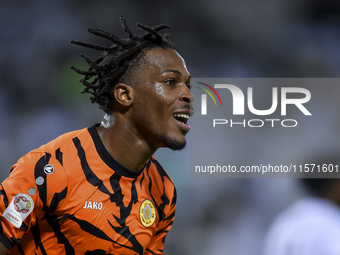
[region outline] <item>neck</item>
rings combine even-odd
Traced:
[[[144,166],[146,161],[155,153],[157,149],[153,149],[143,140],[127,124],[121,121],[117,121],[111,116],[105,115],[103,122],[102,121],[101,126],[97,127],[97,131],[106,149],[110,154],[114,158],[122,165],[132,171],[140,171]]]

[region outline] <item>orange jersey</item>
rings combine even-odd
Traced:
[[[169,176],[153,156],[146,163],[144,169],[139,172],[132,172],[114,160],[105,148],[97,132],[96,125],[90,128],[67,133],[31,152],[22,157],[13,167],[9,177],[0,185],[0,239],[7,247],[12,248],[9,254],[147,254],[162,254],[165,236],[170,229],[173,223],[176,204],[176,190]]]

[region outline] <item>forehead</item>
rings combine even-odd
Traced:
[[[184,59],[180,56],[178,52],[172,49],[168,49],[156,48],[150,50],[146,52],[144,58],[144,62],[148,68],[146,69],[151,69],[151,71],[157,72],[161,73],[167,70],[176,70],[180,72],[185,76],[189,76],[189,73],[186,66]]]

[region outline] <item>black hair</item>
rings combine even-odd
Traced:
[[[98,103],[100,108],[107,113],[111,113],[112,95],[112,91],[117,84],[126,81],[147,50],[155,48],[161,48],[166,49],[168,48],[175,49],[175,45],[169,41],[169,34],[161,35],[158,31],[162,30],[166,28],[170,29],[170,26],[162,24],[152,28],[137,23],[136,25],[147,33],[140,36],[134,35],[128,27],[125,19],[121,15],[120,19],[123,29],[129,38],[122,39],[110,33],[98,28],[92,29],[93,28],[86,29],[93,34],[108,39],[115,44],[111,46],[103,46],[96,44],[72,40],[71,43],[97,50],[105,53],[94,62],[82,54],[79,55],[89,64],[89,69],[86,71],[78,69],[73,66],[70,67],[77,73],[86,76],[79,81],[86,87],[81,93],[89,93],[92,95],[90,99],[92,103]]]

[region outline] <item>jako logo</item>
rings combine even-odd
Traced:
[[[297,108],[301,110],[304,115],[313,115],[302,105],[311,99],[311,95],[310,91],[304,88],[292,87],[281,87],[281,115],[286,115],[286,105],[291,104],[296,105]],[[216,88],[227,89],[231,92],[233,100],[233,115],[244,115],[244,102],[245,100],[244,95],[241,89],[234,85],[228,84],[215,84],[214,87]],[[272,91],[272,105],[270,109],[264,110],[260,110],[256,109],[253,105],[253,88],[248,86],[247,91],[247,102],[249,111],[254,114],[263,116],[273,114],[277,108],[278,102],[278,88],[273,86]],[[207,98],[206,94],[202,94],[201,99],[201,115],[207,115]],[[287,93],[300,93],[304,94],[305,98],[287,98]],[[219,95],[214,88],[204,83],[197,82],[211,89],[217,96],[222,106],[222,103]],[[197,87],[210,95],[214,101],[217,106],[216,101],[212,94],[208,90],[201,88]]]
[[[202,94],[201,97],[201,115],[206,115],[207,113],[207,96],[206,94]],[[216,90],[214,88],[207,84],[200,82],[197,83],[204,85],[208,88],[213,91],[218,98],[221,105],[222,107],[222,102],[220,97]],[[197,88],[202,90],[206,92],[206,93],[210,95],[210,96],[213,100],[215,104],[216,107],[217,105],[216,101],[213,95],[208,90],[203,88],[197,87]]]

